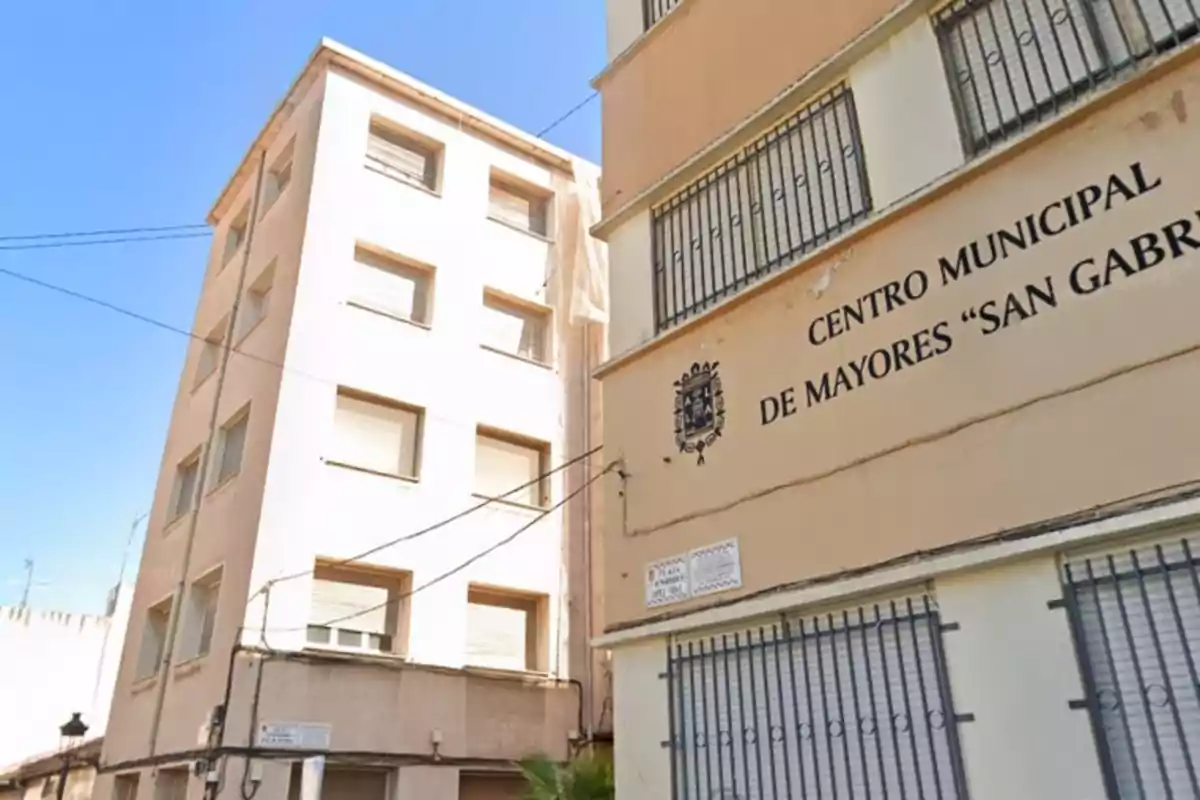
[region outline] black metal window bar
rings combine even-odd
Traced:
[[[649,30],[669,12],[679,4],[680,0],[642,0],[644,26],[644,30]]]
[[[976,155],[1043,119],[1057,115],[1061,109],[1144,60],[1177,47],[1195,37],[1200,27],[1200,0],[960,0],[936,14],[935,21],[968,152]]]
[[[1095,732],[1109,797],[1113,800],[1152,798],[1200,798],[1200,543],[1198,538],[1192,538],[1085,559],[1069,560],[1064,566],[1064,593],[1084,682],[1087,706]]]
[[[822,96],[652,212],[652,248],[654,301],[657,332],[667,330],[813,250],[865,218],[872,208],[852,90],[843,85]]]
[[[805,619],[793,619],[741,633],[727,634],[667,646],[673,800],[772,800],[788,798],[894,798],[898,800],[936,800],[967,797],[955,716],[951,702],[939,614],[928,598],[923,597]]]

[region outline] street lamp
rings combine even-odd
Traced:
[[[70,750],[81,743],[88,730],[88,726],[82,721],[80,712],[73,712],[69,721],[60,727],[61,766],[57,790],[57,800],[63,800],[66,783],[68,779],[70,767]]]

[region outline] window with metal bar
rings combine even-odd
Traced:
[[[1087,707],[1090,713],[1110,798],[1200,797],[1200,537],[1189,536],[1176,541],[1067,560],[1063,569],[1065,598],[1083,674]]]
[[[645,30],[649,30],[662,19],[674,8],[679,4],[680,0],[642,0],[644,27]]]
[[[787,618],[774,625],[670,645],[668,671],[674,798],[872,797],[959,798],[967,796],[943,650],[940,618],[930,599],[923,596],[808,618]]]
[[[958,0],[938,13],[935,20],[968,152],[975,155],[1044,119],[1058,114],[1063,108],[1143,60],[1173,48],[1196,36],[1200,23],[1200,0]]]
[[[790,118],[652,212],[652,259],[656,329],[661,332],[677,325],[821,245],[865,218],[872,209],[852,91],[841,85]]]

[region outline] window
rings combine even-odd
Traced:
[[[188,779],[189,775],[188,770],[184,768],[160,768],[156,777],[154,796],[154,800],[187,800]]]
[[[409,608],[406,597],[411,585],[410,573],[360,566],[334,566],[318,562],[314,574],[307,638],[310,645],[321,648],[404,654],[406,647]]]
[[[1065,598],[1083,674],[1087,706],[1100,748],[1101,762],[1111,796],[1123,798],[1200,797],[1194,754],[1200,753],[1200,700],[1196,672],[1200,657],[1200,536],[1191,536],[1121,551],[1067,559],[1063,567]]]
[[[212,638],[218,607],[218,601],[221,583],[222,571],[219,567],[193,583],[188,594],[181,645],[182,661],[205,656],[210,652]]]
[[[193,388],[200,386],[216,369],[220,361],[228,325],[228,317],[225,317],[205,336],[197,363]]]
[[[269,311],[270,301],[277,262],[273,259],[270,263],[251,284],[247,290],[242,312],[238,324],[239,329],[238,340],[246,336],[252,330],[266,317]]]
[[[679,3],[679,0],[642,0],[644,29],[648,30],[656,24],[662,19]]]
[[[279,156],[265,178],[261,203],[262,207],[260,217],[267,213],[287,188],[291,181],[293,164],[293,139]]]
[[[959,0],[937,14],[935,19],[969,153],[978,153],[1042,119],[1057,115],[1060,109],[1144,58],[1172,49],[1196,35],[1199,20],[1193,0],[1045,0],[1036,3],[1023,0]]]
[[[356,248],[349,301],[352,305],[376,311],[392,317],[425,325],[430,323],[432,271],[428,268],[407,263],[401,259],[360,246]]]
[[[51,798],[56,796],[58,784],[58,776],[48,776],[43,780],[40,795],[41,798]]]
[[[222,261],[222,266],[226,265],[240,249],[247,236],[249,211],[247,207],[243,207],[231,223],[225,239],[225,246]]]
[[[931,600],[923,596],[843,610],[811,618],[793,617],[738,632],[673,641],[669,646],[667,677],[671,702],[670,750],[675,798],[758,797],[879,797],[954,800],[966,797],[954,710],[944,664],[940,618]]]
[[[434,191],[437,187],[439,146],[424,140],[413,135],[402,133],[377,121],[371,121],[366,159],[368,166],[384,174]]]
[[[147,609],[147,615],[141,641],[135,673],[135,680],[152,677],[157,674],[162,657],[169,620],[172,598],[168,598]]]
[[[337,395],[334,425],[333,462],[382,474],[417,479],[419,468],[419,438],[422,413],[418,410],[392,402],[357,394],[343,389]]]
[[[871,204],[852,91],[841,85],[805,107],[651,212],[652,226],[653,299],[657,331],[663,332],[789,265],[864,220],[870,212]]]
[[[216,480],[213,487],[219,486],[236,475],[240,470],[244,450],[249,414],[248,408],[239,412],[221,428],[219,435],[216,463]]]
[[[476,494],[531,506],[545,506],[549,501],[548,480],[543,476],[548,460],[548,451],[545,445],[526,441],[490,430],[479,430],[477,434],[474,490]],[[523,486],[519,491],[512,491]]]
[[[137,800],[139,784],[139,775],[136,773],[128,773],[130,774],[117,775],[114,780],[113,800]]]
[[[547,363],[550,310],[543,308],[538,308],[503,297],[485,290],[482,339],[482,344],[486,347],[541,363]]]
[[[168,521],[173,521],[180,518],[192,509],[195,498],[199,473],[199,452],[195,452],[177,466],[168,516]]]
[[[465,662],[470,665],[498,669],[528,671],[546,671],[548,660],[544,652],[543,617],[548,607],[548,598],[543,595],[519,594],[473,586],[468,589],[467,644]]]
[[[513,181],[493,176],[490,184],[489,199],[489,216],[493,219],[543,237],[548,235],[548,224],[550,196],[542,190],[522,186]]]

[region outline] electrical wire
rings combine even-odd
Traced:
[[[89,231],[60,232],[36,234],[8,235],[0,236],[0,242],[89,237],[100,236],[107,236],[184,231],[210,228],[207,223],[195,223],[195,224],[106,229]]]
[[[593,91],[589,96],[554,121],[549,125],[535,134],[536,137],[540,138],[554,129],[590,103],[599,96],[599,92]]]
[[[554,474],[599,452],[603,446],[598,446],[582,454],[578,455],[518,486],[511,489],[500,495],[489,497],[483,501],[467,508],[452,516],[417,531],[389,540],[360,553],[337,561],[325,562],[325,566],[338,567],[354,563],[398,544],[419,538],[455,522],[487,506],[537,484]],[[272,585],[313,574],[314,570],[309,569],[287,575],[268,581]]]
[[[135,243],[170,240],[195,239],[209,237],[211,233],[205,232],[182,233],[135,237],[128,237],[74,241],[40,241],[31,243],[12,245],[0,245],[0,251],[22,251],[42,249]]]
[[[312,623],[302,627],[267,629],[271,633],[290,633],[306,631],[311,626],[327,627],[383,609],[407,599],[451,577],[499,549],[509,544],[550,514],[564,506],[594,483],[617,467],[619,460],[614,460],[592,477],[553,505],[546,508],[511,534],[467,559],[449,570],[405,593],[401,593],[375,606],[319,623]]]

